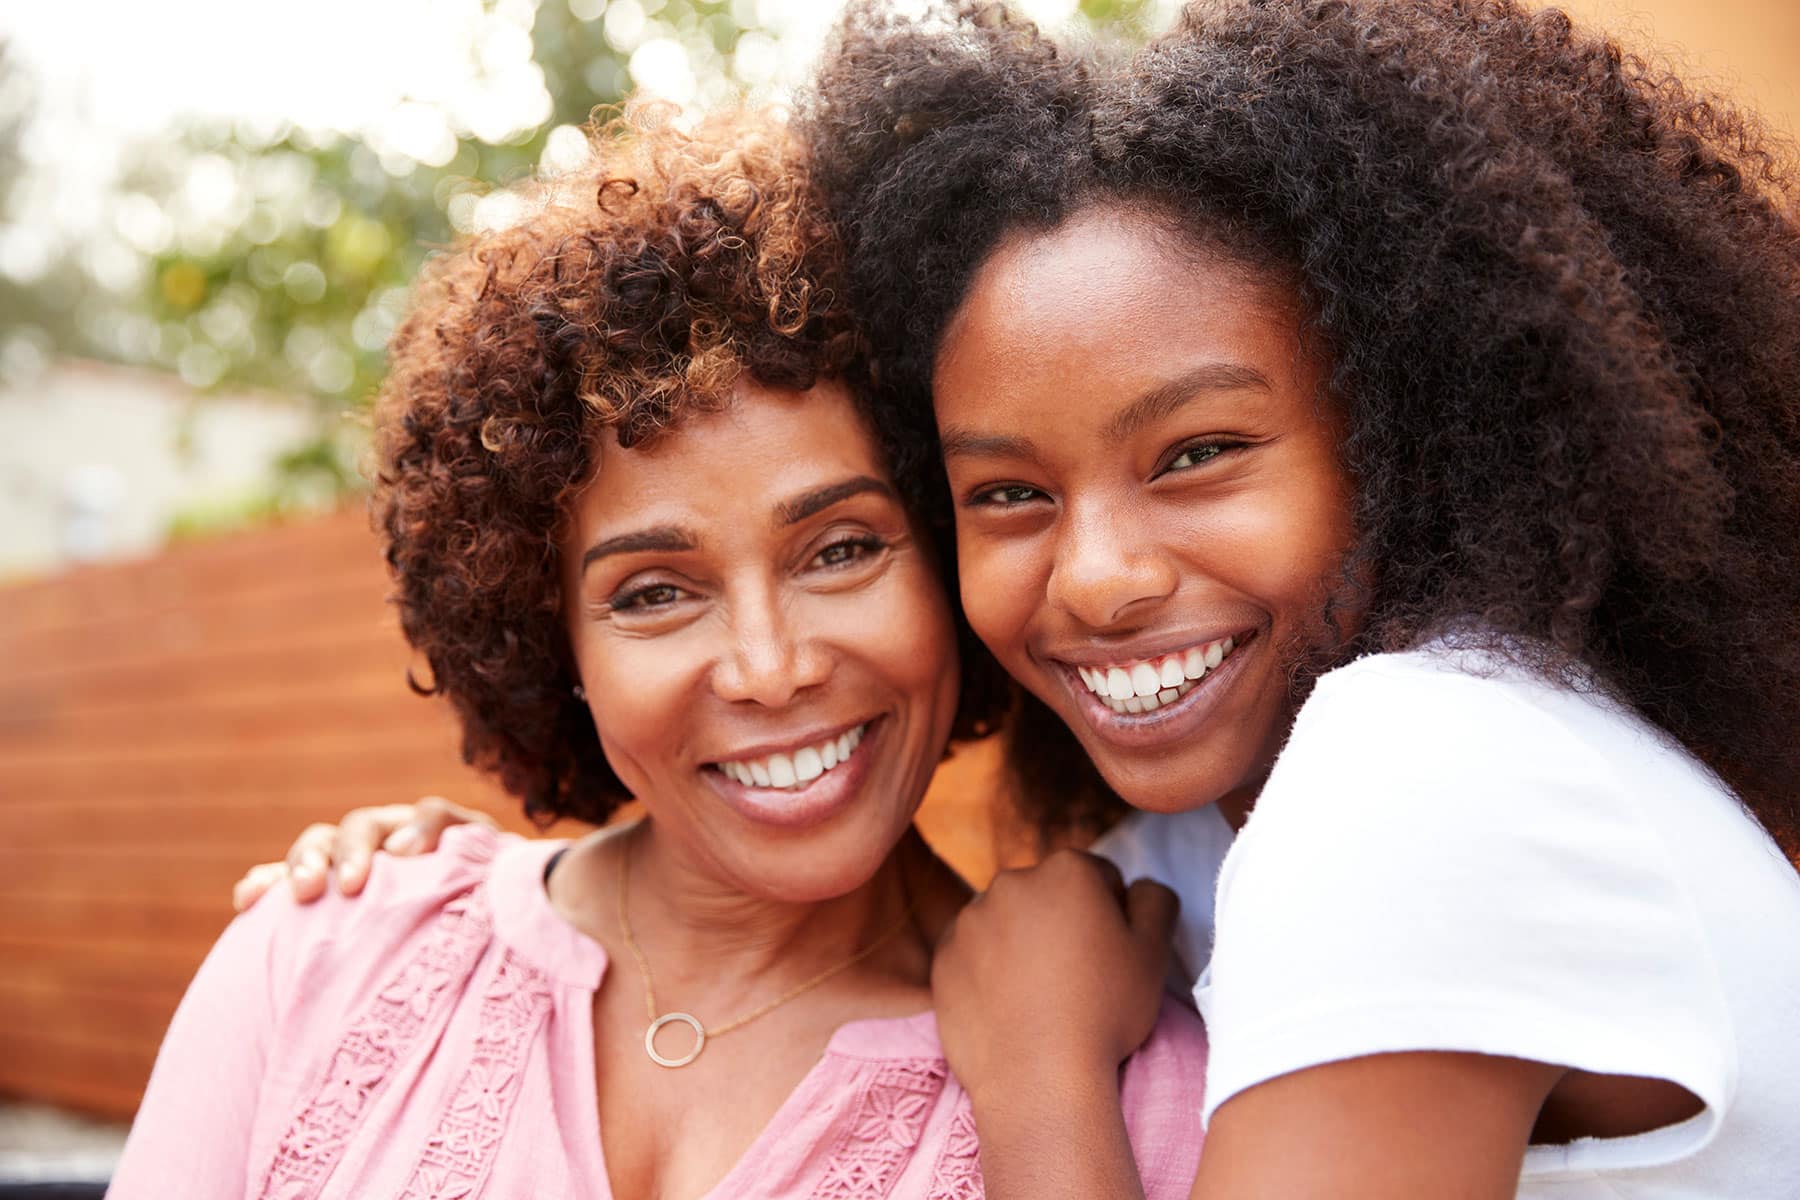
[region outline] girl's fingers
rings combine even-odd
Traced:
[[[285,859],[290,886],[297,902],[309,903],[319,898],[324,893],[332,846],[336,835],[336,826],[318,823],[306,828],[291,846]]]
[[[282,861],[255,865],[249,869],[233,887],[233,906],[235,912],[243,912],[251,906],[287,873],[287,866]]]
[[[1127,922],[1135,938],[1151,961],[1160,964],[1166,959],[1180,910],[1179,896],[1167,887],[1149,878],[1141,878],[1132,883],[1125,893],[1125,909]]]
[[[389,840],[396,830],[404,828],[415,813],[415,807],[407,804],[359,808],[346,815],[338,826],[331,851],[337,885],[344,895],[353,896],[360,893],[367,881],[373,854]]]
[[[392,854],[409,855],[430,852],[436,850],[444,830],[456,825],[478,823],[494,826],[493,820],[483,813],[456,805],[441,797],[428,795],[409,807],[411,819],[392,831],[381,846]]]

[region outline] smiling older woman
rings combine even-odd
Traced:
[[[947,1072],[929,1006],[931,948],[968,893],[910,828],[950,734],[990,719],[998,692],[983,671],[959,672],[959,622],[945,593],[938,534],[915,518],[903,447],[882,439],[859,403],[859,361],[834,257],[791,139],[767,119],[734,114],[688,134],[640,126],[611,130],[584,194],[437,260],[397,341],[380,411],[376,504],[407,633],[462,718],[467,756],[495,772],[534,814],[604,821],[626,796],[642,802],[645,819],[568,845],[459,829],[433,857],[381,862],[363,899],[299,907],[279,888],[230,927],[195,980],[170,1030],[111,1194],[117,1197],[976,1196],[981,1190],[969,1101]],[[1184,1194],[1196,1162],[1203,1039],[1189,1013],[1138,1014],[1151,1040],[1123,1071],[1124,1105],[1151,1196]]]

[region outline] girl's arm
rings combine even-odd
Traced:
[[[974,1105],[989,1197],[1137,1197],[1143,1194],[1120,1107],[1118,1063],[1147,1035],[1161,990],[1163,941],[1175,914],[1165,891],[1141,885],[1123,894],[1109,865],[1084,855],[1063,852],[1030,871],[1009,872],[966,910],[940,948],[933,972],[934,1001],[947,1054]],[[1370,1056],[1300,1070],[1246,1090],[1221,1107],[1208,1130],[1194,1200],[1296,1195],[1344,1200],[1513,1196],[1533,1120],[1563,1069],[1515,1059],[1460,1053],[1404,1053]]]
[[[1177,902],[1172,892],[1147,880],[1126,888],[1113,865],[1089,855],[1063,850],[1029,871],[1006,872],[964,909],[934,956],[932,985],[940,1032],[950,1066],[970,1096],[981,1142],[982,1170],[988,1197],[1136,1198],[1143,1195],[1120,1103],[1119,1066],[1151,1034],[1159,1011]]]
[[[1236,1200],[1241,1197],[1303,1196],[1329,1200],[1407,1200],[1452,1197],[1462,1200],[1509,1200],[1516,1195],[1525,1150],[1536,1116],[1564,1069],[1543,1063],[1466,1053],[1411,1052],[1370,1056],[1307,1068],[1246,1090],[1219,1107],[1209,1128],[1192,1200]]]

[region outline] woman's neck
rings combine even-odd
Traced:
[[[767,995],[771,985],[789,987],[847,960],[883,939],[882,950],[858,965],[859,973],[899,973],[903,982],[924,986],[928,980],[929,951],[939,927],[967,894],[958,881],[911,830],[866,883],[838,897],[800,902],[748,894],[667,838],[659,838],[653,821],[647,822],[585,846],[567,880],[552,879],[551,898],[565,917],[603,943],[617,962],[633,942],[650,967],[659,1008],[729,1006]]]

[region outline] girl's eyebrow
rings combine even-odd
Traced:
[[[963,426],[951,426],[944,429],[940,436],[940,455],[945,458],[959,456],[1012,458],[1036,461],[1038,457],[1035,446],[1028,438],[1015,436],[982,434]]]
[[[1107,423],[1103,435],[1112,442],[1122,441],[1206,393],[1251,390],[1269,393],[1275,391],[1267,376],[1255,368],[1241,363],[1217,362],[1199,365],[1166,382],[1154,386],[1129,403]],[[940,435],[940,452],[945,459],[957,456],[1018,459],[1037,462],[1039,458],[1034,442],[1023,436],[981,433],[967,426],[947,426]]]
[[[1240,363],[1217,362],[1200,365],[1148,390],[1115,415],[1108,423],[1104,432],[1109,441],[1122,441],[1208,392],[1252,390],[1271,392],[1275,390],[1266,375],[1254,368]]]

